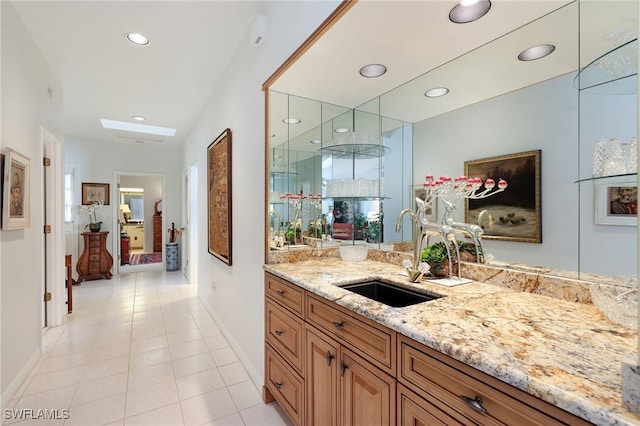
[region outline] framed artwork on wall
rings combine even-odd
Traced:
[[[7,149],[5,154],[3,176],[3,195],[2,218],[2,229],[9,230],[27,228],[30,224],[30,159],[23,155],[12,149]]]
[[[105,205],[110,205],[110,185],[107,183],[86,183],[82,182],[82,205],[89,205],[93,204],[97,202],[101,202]]]
[[[227,128],[207,147],[208,199],[208,252],[231,267],[232,264],[232,242],[231,235],[232,227],[231,156],[231,130]]]
[[[491,178],[497,181],[502,178],[508,182],[508,187],[502,192],[484,199],[468,200],[465,209],[465,222],[474,224],[478,223],[478,218],[490,217],[489,223],[479,223],[484,229],[483,239],[503,240],[519,242],[542,243],[541,213],[540,170],[541,150],[530,151],[464,162],[465,175],[469,177]],[[481,215],[483,211],[487,213]]]
[[[638,205],[637,194],[637,186],[632,183],[620,183],[609,183],[595,186],[595,223],[599,225],[612,225],[637,226],[637,209]]]

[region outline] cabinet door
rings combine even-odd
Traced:
[[[340,402],[343,425],[348,426],[365,426],[390,425],[395,424],[395,406],[396,384],[395,379],[389,376],[352,352],[343,347],[340,367],[342,378]]]
[[[338,366],[339,362],[338,355],[338,344],[323,334],[308,327],[306,331],[306,407],[307,425],[326,426],[334,426],[338,424]]]

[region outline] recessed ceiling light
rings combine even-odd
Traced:
[[[154,126],[133,123],[104,119],[100,119],[103,128],[132,132],[150,134],[154,135],[169,136],[175,136],[177,129]]]
[[[543,44],[541,45],[534,46],[525,50],[518,55],[518,59],[522,61],[530,61],[539,59],[544,57],[550,54],[555,50],[555,46],[551,44]]]
[[[434,98],[439,97],[446,95],[449,91],[449,89],[444,87],[439,87],[437,88],[433,88],[425,92],[425,96],[430,98]]]
[[[286,124],[298,124],[302,121],[300,119],[294,117],[290,117],[283,119],[283,121]]]
[[[321,142],[321,140],[316,139],[314,140],[310,140],[310,143],[313,144],[320,144]]]
[[[145,119],[145,117],[139,116],[133,116],[132,118],[135,120],[140,121],[144,121]]]
[[[346,133],[350,131],[350,129],[348,128],[341,127],[343,128],[336,128],[334,131],[337,133]]]
[[[387,69],[385,65],[379,64],[369,64],[362,67],[359,72],[363,77],[370,78],[374,78],[379,77],[386,73]]]
[[[468,23],[477,20],[486,14],[492,6],[490,0],[462,0],[450,11],[449,18],[453,23]]]
[[[143,35],[139,33],[126,33],[125,35],[127,39],[127,40],[136,45],[145,46],[149,45],[150,42],[149,42],[148,38]]]

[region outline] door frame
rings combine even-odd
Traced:
[[[49,126],[41,123],[41,158],[48,157],[51,161],[51,165],[47,167],[43,166],[43,193],[42,223],[51,226],[51,233],[47,234],[40,230],[43,234],[43,256],[44,262],[41,297],[42,309],[42,322],[43,328],[62,325],[66,313],[65,304],[67,297],[64,278],[66,274],[64,263],[65,248],[64,199],[64,173],[65,169],[62,138],[57,135]],[[50,302],[45,302],[44,295],[47,291],[51,293],[51,298]]]
[[[113,221],[112,229],[114,230],[112,240],[112,252],[114,255],[115,276],[121,273],[120,256],[120,234],[119,217],[120,187],[120,178],[124,176],[149,177],[156,177],[161,178],[162,186],[162,205],[168,205],[171,201],[166,199],[166,175],[162,173],[125,171],[113,171],[113,184],[111,185],[112,215]],[[166,244],[166,233],[162,231],[162,247],[163,259],[162,263],[145,265],[130,265],[127,267],[134,268],[130,272],[136,272],[144,270],[159,270],[164,268],[165,263],[164,256],[166,253],[165,242]],[[164,214],[162,216],[162,229],[166,229],[166,218]],[[145,229],[145,236],[147,231]]]

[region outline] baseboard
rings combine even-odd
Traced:
[[[258,391],[260,391],[264,384],[264,379],[252,365],[249,359],[229,331],[224,325],[224,323],[216,314],[212,307],[202,299],[200,299],[205,307],[216,323],[221,332],[239,359],[239,360],[247,372]]]
[[[37,348],[25,365],[3,393],[0,398],[0,407],[3,413],[7,405],[14,397],[16,393],[20,388],[40,359],[42,355],[42,351],[41,348]]]

